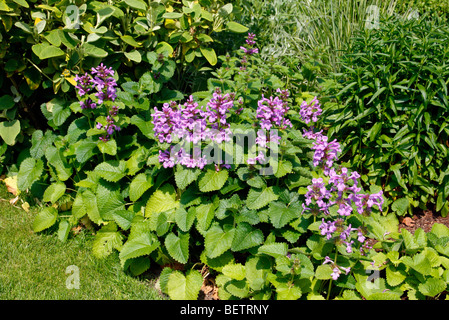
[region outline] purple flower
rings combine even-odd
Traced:
[[[257,48],[252,48],[255,46],[256,42],[254,39],[255,38],[255,34],[253,33],[248,33],[247,40],[246,38],[246,43],[249,48],[248,48],[241,46],[240,49],[242,49],[244,51],[245,55],[249,56],[259,52]]]
[[[332,142],[328,142],[328,138],[326,136],[322,136],[317,138],[315,142],[313,143],[312,148],[315,152],[313,158],[313,166],[317,166],[321,164],[323,166],[324,172],[327,175],[334,161],[338,159],[338,152],[342,152],[341,151],[340,145],[335,138]]]
[[[255,140],[256,144],[264,148],[271,142],[273,142],[277,144],[280,144],[280,141],[281,137],[277,135],[276,131],[274,131],[270,130],[268,140],[267,137],[267,132],[266,134],[265,130],[258,130],[256,139]]]
[[[246,48],[242,46],[239,48],[242,49],[246,55],[252,55],[259,52],[258,48]]]
[[[337,227],[335,226],[336,222],[334,221],[325,222],[323,217],[322,219],[322,223],[319,227],[319,228],[321,231],[321,235],[326,236],[327,241],[328,240],[332,238],[333,234],[333,233],[337,231]]]
[[[318,115],[319,117],[322,113],[321,105],[320,104],[316,97],[314,97],[312,101],[309,103],[305,101],[302,102],[299,113],[303,121],[307,124],[311,121],[316,122],[318,121]]]
[[[269,130],[274,126],[276,126],[281,129],[284,129],[288,127],[292,127],[292,123],[286,116],[289,109],[288,104],[285,100],[280,99],[279,97],[274,97],[266,98],[262,94],[262,99],[258,101],[258,107],[256,112],[256,116],[260,121],[260,126],[262,129]],[[284,91],[284,96],[286,94]]]
[[[101,129],[102,128],[102,124],[99,122],[97,122],[96,128],[99,129]]]
[[[75,80],[77,84],[75,87],[78,91],[79,96],[82,96],[90,92],[91,91],[93,82],[92,79],[88,73],[86,73],[82,76],[76,75],[74,79]]]
[[[91,70],[92,75],[96,75],[95,74],[99,77],[103,78],[107,78],[109,76],[113,76],[114,74],[114,69],[113,71],[112,67],[108,68],[101,63],[100,65],[95,68],[92,67]]]
[[[336,266],[333,269],[333,271],[331,275],[331,276],[333,280],[337,280],[339,277],[341,273],[340,269]]]

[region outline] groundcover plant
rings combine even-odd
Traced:
[[[28,157],[21,162],[18,177],[19,189],[26,190],[38,183],[50,183],[41,197],[46,204],[34,221],[33,228],[36,232],[54,228],[61,240],[66,241],[72,226],[88,219],[98,227],[92,253],[100,259],[117,250],[123,268],[135,275],[143,274],[154,263],[164,266],[160,279],[161,290],[173,299],[196,299],[203,283],[202,269],[206,267],[218,286],[220,299],[244,298],[259,299],[389,299],[433,297],[445,292],[447,280],[449,230],[438,224],[431,233],[398,234],[396,215],[382,216],[383,193],[380,187],[372,185],[365,191],[359,182],[360,174],[339,165],[338,158],[341,149],[338,140],[330,141],[320,128],[321,106],[317,97],[293,97],[281,80],[268,72],[268,67],[258,63],[258,51],[254,34],[249,34],[245,45],[236,52],[237,57],[222,56],[223,65],[208,82],[209,91],[196,92],[182,99],[150,108],[147,97],[159,91],[165,80],[171,77],[172,63],[163,53],[152,66],[161,71],[156,79],[154,71],[144,74],[139,81],[117,85],[116,71],[102,64],[77,77],[78,100],[65,109],[54,101],[41,106],[48,121],[61,122],[65,112],[80,116],[67,125],[65,133],[35,131]]]

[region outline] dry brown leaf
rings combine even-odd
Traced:
[[[405,217],[402,221],[402,223],[406,224],[405,225],[410,227],[414,225],[416,223],[412,220],[413,219],[409,217]]]
[[[8,192],[9,192],[16,196],[20,193],[17,186],[17,174],[16,176],[10,177],[8,177],[3,180],[7,188]]]

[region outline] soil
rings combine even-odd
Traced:
[[[439,223],[444,225],[449,228],[449,216],[443,217],[439,214],[435,213],[430,210],[425,210],[421,212],[418,212],[411,217],[406,217],[400,218],[399,230],[404,229],[408,230],[409,232],[413,233],[419,228],[423,229],[426,232],[430,232],[434,223]]]

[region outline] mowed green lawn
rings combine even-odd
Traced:
[[[66,243],[60,242],[55,234],[41,233],[36,235],[31,228],[34,216],[38,210],[32,208],[29,213],[23,210],[12,206],[8,200],[14,197],[7,192],[4,184],[0,182],[0,299],[5,300],[17,299],[24,300],[32,300],[101,299],[140,299],[147,300],[164,299],[155,288],[156,279],[138,279],[127,274],[122,270],[117,252],[102,261],[94,257],[91,252],[93,237],[86,229],[75,237],[70,237]],[[77,279],[79,286],[76,290]]]

